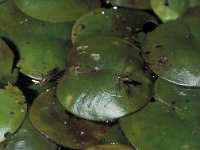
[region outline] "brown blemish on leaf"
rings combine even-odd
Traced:
[[[69,94],[66,98],[66,106],[69,106],[71,103],[73,99],[74,98],[70,95]]]
[[[68,123],[67,123],[72,136],[73,141],[77,146],[78,147],[87,147],[87,146],[100,144],[101,140],[101,139],[106,131],[109,129],[109,126],[103,125],[98,125],[82,119],[72,118],[70,119],[69,119]]]
[[[161,56],[158,61],[161,65],[165,65],[168,61],[168,58],[163,56]]]

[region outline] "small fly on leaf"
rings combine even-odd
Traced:
[[[121,85],[122,86],[125,88],[127,96],[131,96],[132,95],[131,92],[131,86],[137,86],[143,84],[141,82],[137,81],[131,79],[130,75],[126,76],[128,75],[116,75],[115,78],[118,82],[117,84],[118,88],[118,93],[121,89]]]
[[[55,67],[55,68],[46,73],[47,74],[42,75],[42,79],[39,81],[40,85],[42,85],[55,81],[59,80],[57,79],[59,78],[63,75],[64,71],[64,70],[57,67]]]

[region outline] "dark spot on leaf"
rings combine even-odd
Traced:
[[[10,112],[11,116],[12,115],[16,114],[14,112]]]
[[[157,45],[156,48],[161,48],[163,46],[161,45]]]
[[[188,100],[187,98],[186,103],[189,103],[189,99]]]
[[[172,101],[172,105],[175,105],[175,101]]]
[[[18,102],[19,105],[23,105],[23,103],[22,102]]]
[[[169,5],[169,4],[168,0],[163,0],[163,5],[168,7]]]
[[[152,52],[148,51],[143,54],[148,55]]]
[[[193,131],[196,136],[199,132],[200,134],[200,124],[199,124],[195,126],[193,130],[195,131]]]
[[[85,25],[81,24],[80,24],[77,30],[77,32],[81,32],[84,28],[85,30]]]

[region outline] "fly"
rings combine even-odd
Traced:
[[[55,67],[55,68],[46,73],[47,74],[42,75],[42,79],[39,81],[40,85],[43,85],[53,81],[55,81],[60,77],[63,75],[64,71],[65,70],[62,70],[57,67]]]
[[[142,84],[141,82],[134,80],[131,79],[130,75],[126,76],[128,75],[116,75],[115,78],[118,82],[116,86],[118,87],[118,91],[122,90],[121,89],[121,86],[124,86],[127,96],[131,96],[132,95],[131,90],[131,86],[137,86]]]
[[[118,76],[120,75],[116,76],[116,80],[117,79],[119,83],[128,84],[138,86],[136,85],[141,85],[141,83],[137,81],[131,79],[129,78],[131,77],[127,76],[122,77],[124,76]]]

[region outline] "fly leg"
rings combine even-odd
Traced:
[[[116,97],[118,97],[119,93],[120,95],[121,87],[121,83],[119,81],[116,85],[116,89],[117,93],[116,91]]]
[[[128,84],[124,85],[124,86],[126,93],[126,94],[128,97],[132,97],[133,96],[131,88],[131,85],[129,84]]]

